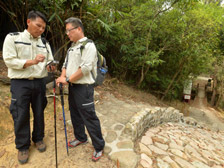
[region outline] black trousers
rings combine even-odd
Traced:
[[[69,108],[72,122],[74,130],[74,134],[76,138],[80,141],[85,141],[87,140],[87,136],[85,132],[85,125],[86,127],[88,132],[91,138],[93,146],[97,152],[102,151],[105,145],[105,142],[102,136],[100,124],[100,122],[97,116],[96,117],[94,102],[94,89],[93,85],[83,84],[70,84],[69,87],[69,99],[68,97],[69,103]]]
[[[15,141],[16,147],[18,150],[22,150],[29,149],[30,143],[31,145],[30,136],[30,104],[32,109],[34,121],[33,122],[32,141],[35,143],[44,139],[44,110],[47,104],[46,93],[46,86],[44,80],[45,79],[36,79],[32,80],[24,79],[12,79],[11,82],[11,99],[10,112],[12,115],[14,122]]]

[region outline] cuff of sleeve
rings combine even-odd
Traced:
[[[62,66],[61,70],[66,69],[66,67],[64,66]]]
[[[88,68],[87,68],[83,66],[82,65],[81,70],[84,76],[88,74],[89,72]]]
[[[26,62],[26,60],[21,60],[20,64],[18,64],[19,68],[19,69],[23,69],[24,66]]]

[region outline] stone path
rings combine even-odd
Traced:
[[[139,144],[141,157],[140,163],[138,168],[224,168],[224,132],[216,132],[192,126],[179,123],[169,123],[162,125],[155,128],[150,128],[145,134],[142,138]]]
[[[189,107],[190,117],[185,118],[190,125],[187,125],[181,122],[177,123],[168,123],[157,127],[151,128],[147,131],[141,139],[139,145],[139,153],[141,157],[138,168],[224,168],[224,125],[215,115],[215,110],[211,108],[207,107],[207,100],[205,96],[205,92],[204,88],[205,83],[201,82],[197,95],[193,103],[193,107]]]
[[[148,104],[139,102],[135,102],[128,99],[118,99],[108,92],[102,92],[105,94],[98,92],[95,96],[96,111],[101,123],[102,131],[106,144],[104,151],[105,155],[96,163],[91,161],[91,154],[93,150],[90,139],[88,144],[69,150],[69,156],[66,155],[63,124],[61,114],[60,99],[58,95],[58,115],[57,129],[58,133],[58,159],[59,167],[95,167],[104,168],[108,167],[131,168],[158,168],[177,168],[181,167],[194,168],[205,168],[209,167],[218,168],[224,167],[224,160],[222,156],[224,156],[224,132],[209,131],[208,129],[203,128],[193,120],[184,118],[182,114],[177,110],[171,107],[167,108],[153,107]],[[42,154],[38,153],[32,144],[31,148],[30,162],[22,167],[54,167],[55,167],[54,150],[54,144],[53,117],[52,114],[50,118],[46,117],[47,124],[45,141],[48,147],[47,151]],[[14,137],[12,135],[0,145],[0,160],[7,164],[2,167],[18,167],[16,151],[14,145]],[[64,95],[65,103],[65,112],[67,124],[68,138],[70,140],[74,138],[67,102],[67,95]],[[148,129],[138,144],[138,138],[142,136],[142,132]],[[48,108],[53,107],[52,102],[49,97],[49,103]],[[50,112],[52,113],[53,109],[46,109],[46,115]],[[178,123],[166,123],[170,121],[175,121]],[[111,164],[108,157],[115,163]],[[38,162],[35,166],[32,165]],[[186,125],[188,123],[192,125]]]
[[[102,100],[98,101],[97,97],[99,93],[96,93],[96,111],[101,123],[102,130],[104,138],[106,142],[104,151],[114,162],[118,164],[122,167],[131,168],[136,166],[138,161],[138,156],[135,152],[134,146],[134,142],[128,137],[123,133],[126,125],[133,115],[145,108],[150,106],[148,104],[138,103],[134,102],[130,100],[120,100],[116,98],[110,93],[106,92],[106,94]],[[109,97],[109,102],[108,100]]]
[[[224,167],[224,160],[222,156],[224,156],[224,133],[219,131],[219,133],[210,131],[198,125],[198,127],[185,124],[186,123],[197,125],[197,122],[193,120],[183,118],[181,114],[175,109],[170,107],[166,108],[153,107],[148,104],[140,103],[136,103],[130,100],[119,100],[111,94],[106,92],[103,99],[102,98],[99,102],[97,98],[98,94],[96,94],[96,110],[101,122],[102,130],[106,143],[104,152],[115,162],[122,168],[135,168],[136,166],[139,168],[167,168],[177,168],[181,167],[192,168],[202,168],[213,167],[219,168]],[[150,128],[142,138],[139,144],[140,152],[136,152],[136,148],[135,143],[136,137],[133,138],[133,132],[137,132],[141,129],[146,129],[148,128],[140,124],[147,118],[150,123],[147,127],[152,127],[153,124],[155,124],[153,128]],[[125,131],[129,122],[134,123],[135,124],[131,134],[126,134]],[[172,124],[172,123],[161,125],[159,124],[168,122],[172,118],[179,123]]]

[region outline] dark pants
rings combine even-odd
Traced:
[[[26,80],[28,79],[12,79],[11,82],[11,94],[12,98],[11,100],[10,111],[12,115],[14,122],[14,129],[16,138],[15,139],[16,147],[18,150],[22,150],[29,149],[30,143],[30,104],[33,112],[33,117],[34,119],[33,124],[32,141],[35,143],[44,139],[44,110],[47,104],[46,93],[46,86],[44,80],[42,79]]]
[[[80,141],[85,141],[87,140],[87,136],[85,132],[85,125],[91,138],[93,146],[97,152],[103,150],[105,143],[104,139],[103,139],[101,131],[100,122],[97,116],[96,117],[94,102],[94,89],[93,85],[81,84],[74,84],[69,86],[69,108],[71,116],[71,118],[74,130],[75,137]]]

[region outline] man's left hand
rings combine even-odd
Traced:
[[[57,78],[56,81],[57,86],[59,87],[59,84],[62,83],[64,85],[68,85],[68,83],[66,81],[66,77],[63,77],[61,76]]]
[[[47,68],[48,72],[55,72],[56,68],[56,66],[50,65],[48,65]]]

